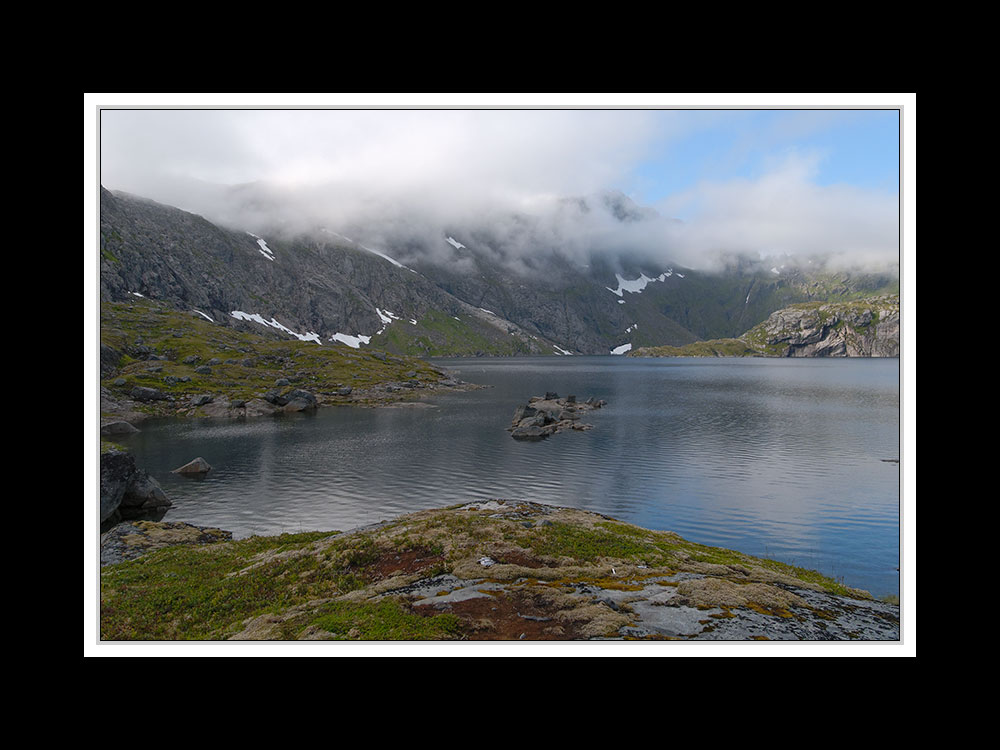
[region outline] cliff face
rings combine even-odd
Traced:
[[[769,356],[798,357],[898,357],[900,347],[900,309],[898,296],[887,295],[853,302],[805,304],[788,307],[771,314],[766,321],[748,332],[743,338],[755,349]]]

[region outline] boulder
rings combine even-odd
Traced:
[[[263,396],[264,400],[274,405],[283,407],[288,403],[288,399],[284,396],[281,393],[278,389],[270,389]]]
[[[137,467],[133,455],[115,448],[102,452],[100,463],[100,520],[102,525],[116,522],[124,518],[154,517],[163,514],[172,504],[158,483],[145,471]]]
[[[295,389],[285,394],[286,403],[283,407],[283,410],[288,412],[313,410],[317,408],[317,399],[313,394],[307,391],[299,389]]]
[[[138,429],[128,422],[123,420],[116,420],[101,425],[100,431],[102,436],[117,436],[136,433]]]
[[[212,468],[205,459],[201,457],[197,457],[188,463],[172,471],[172,473],[191,476],[202,476],[208,473]]]
[[[145,401],[168,400],[168,395],[159,390],[151,387],[141,386],[134,386],[130,392],[131,398],[138,401]]]

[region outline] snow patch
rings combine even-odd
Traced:
[[[613,355],[622,355],[628,352],[632,349],[632,343],[627,343],[614,348],[609,352]]]
[[[626,332],[631,332],[638,329],[638,325],[639,324],[635,323],[627,328],[626,327]]]
[[[496,316],[496,313],[493,312],[484,308],[479,308],[480,310],[489,314],[492,315]]]
[[[770,269],[773,274],[780,275],[780,271],[777,268],[773,267]]]
[[[365,336],[361,335],[353,336],[337,332],[328,340],[343,343],[353,348],[360,348],[360,344],[367,344],[371,341],[371,336]]]
[[[321,346],[321,342],[318,334],[314,332],[310,332],[306,334],[301,334],[294,331],[281,324],[273,317],[268,321],[258,314],[252,314],[241,311],[233,311],[229,314],[234,318],[253,322],[280,330],[303,341],[313,341]]]
[[[618,300],[617,299],[618,304],[625,304],[625,301],[622,299]]]
[[[553,344],[553,347],[558,355],[563,355],[572,356],[573,353],[569,351],[563,349],[558,346]]]
[[[642,272],[637,279],[628,280],[616,273],[617,288],[606,287],[607,290],[622,298],[624,292],[635,293],[641,293],[644,288],[649,284],[658,281],[663,282],[669,277],[675,275],[672,268],[653,278],[647,277]],[[676,274],[678,278],[684,278],[683,274]]]
[[[450,236],[446,238],[447,242],[457,249],[463,249],[467,247]]]
[[[133,295],[140,298],[144,298],[146,297],[142,294],[137,292],[132,291],[134,292],[129,292]]]
[[[255,238],[260,249],[261,254],[273,262],[275,260],[275,256],[272,250],[267,245],[264,239],[248,231],[247,234]]]
[[[412,325],[417,325],[417,321],[418,320],[410,318],[409,321]]]
[[[196,309],[192,311],[200,315],[207,320],[211,322],[215,321],[209,316],[203,312]]]

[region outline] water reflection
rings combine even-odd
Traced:
[[[525,498],[593,510],[651,528],[672,530],[694,541],[730,547],[818,569],[878,594],[898,592],[899,465],[884,462],[899,457],[898,360],[640,360],[569,357],[563,359],[446,361],[465,379],[494,386],[488,389],[436,398],[432,409],[326,409],[314,414],[235,422],[162,422],[126,439],[140,464],[159,480],[174,503],[167,519],[220,526],[239,536],[311,529],[343,529],[422,509],[493,497]],[[560,434],[539,443],[513,441],[506,430],[516,405],[547,390],[606,399],[609,406],[586,415],[594,430]],[[200,454],[214,467],[202,483],[182,482],[168,472]]]

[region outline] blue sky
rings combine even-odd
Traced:
[[[789,158],[809,159],[815,167],[810,181],[819,186],[846,184],[863,189],[895,194],[899,188],[899,110],[731,110],[714,112],[698,111],[664,112],[665,131],[675,118],[695,120],[699,124],[678,137],[670,132],[652,146],[650,156],[638,164],[625,190],[639,202],[653,204],[705,181],[722,182],[735,179],[756,180]]]

